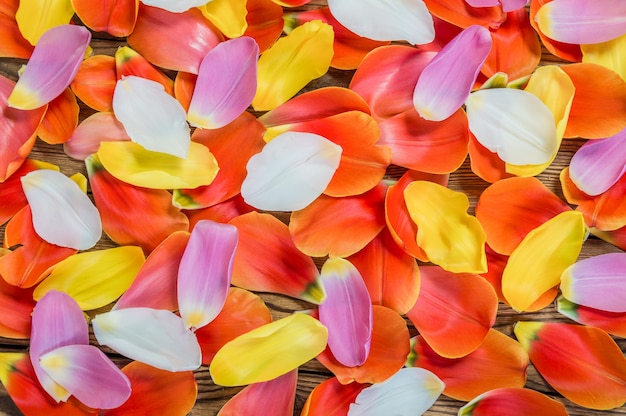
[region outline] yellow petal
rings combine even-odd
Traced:
[[[485,246],[486,235],[481,225],[477,219],[466,212],[469,207],[469,201],[465,194],[451,190],[441,185],[426,181],[415,181],[408,186],[404,192],[405,201],[411,218],[418,228],[416,237],[418,246],[422,248],[431,262],[436,264],[449,271],[456,273],[485,273],[487,269]]]
[[[530,78],[525,91],[529,92],[536,96],[549,108],[553,115],[555,120],[557,137],[557,151],[560,146],[567,124],[575,92],[575,87],[569,76],[561,69],[555,65],[548,65],[537,69]],[[536,165],[526,165],[522,166],[506,164],[506,171],[518,176],[534,176],[544,171],[553,161],[556,156],[557,152],[555,151],[550,160],[544,164]]]
[[[124,141],[125,142],[103,142],[97,153],[100,160],[107,171],[118,179],[136,186],[157,189],[188,189],[210,184],[217,174],[218,170],[217,162],[207,147],[194,142],[190,142],[189,156],[185,159],[163,153],[148,151],[138,144]]]
[[[209,20],[228,38],[235,38],[243,35],[248,26],[246,18],[247,14],[246,4],[248,0],[213,0],[204,5],[199,8],[204,16]]]
[[[502,291],[505,298],[516,311],[525,311],[546,292],[559,283],[562,272],[576,261],[588,232],[582,213],[575,211],[566,211],[554,217],[532,231],[528,233],[511,255],[504,270],[502,278]]]
[[[19,29],[23,36],[33,45],[35,45],[43,33],[49,29],[60,25],[69,23],[74,13],[71,0],[21,0],[15,16]]]
[[[91,310],[107,305],[122,295],[131,284],[145,260],[142,249],[134,246],[124,246],[115,248],[81,253],[71,256],[57,264],[50,275],[37,287],[33,294],[35,300],[41,299],[48,291],[55,290],[65,292],[75,299],[82,310]]]
[[[581,50],[583,55],[582,62],[587,63],[593,63],[601,65],[612,70],[617,73],[626,81],[626,34],[614,39],[606,42],[595,44],[588,44],[580,45]]]
[[[295,313],[289,316],[257,328],[238,337],[224,345],[216,354],[210,366],[210,372],[214,382],[219,385],[228,386],[243,385],[271,380],[292,370],[312,359],[325,349],[328,335],[327,329],[316,319],[307,314]]]
[[[87,193],[88,179],[81,173],[76,173],[70,177],[71,180],[75,182],[84,193]]]
[[[312,80],[322,76],[328,71],[333,54],[333,47],[334,33],[331,26],[318,20],[308,22],[292,31],[289,35],[280,39],[269,49],[261,55],[258,66],[258,83],[257,92],[252,104],[255,110],[260,111],[270,110],[283,103],[293,96]]]

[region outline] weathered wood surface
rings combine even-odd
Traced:
[[[196,405],[189,414],[193,416],[208,416],[215,415],[227,400],[242,389],[213,385],[207,368],[203,366],[196,374],[199,392]],[[570,321],[558,313],[553,305],[538,312],[526,313],[518,313],[501,303],[495,328],[511,337],[514,323],[521,320],[528,320],[554,322],[565,322]],[[562,397],[546,384],[531,365],[528,370],[528,379],[525,387],[534,389],[564,403],[570,415],[574,416],[613,415],[626,415],[626,406],[606,412],[595,411],[578,407]],[[306,399],[312,388],[332,375],[318,362],[313,360],[300,368],[294,416],[299,414]],[[584,141],[580,140],[565,140],[554,163],[543,173],[537,177],[553,191],[563,199],[559,179],[559,172],[568,165],[571,157]],[[478,197],[488,184],[473,174],[466,159],[464,164],[450,176],[449,185],[451,189],[462,191],[469,196],[472,214]],[[69,158],[63,152],[62,145],[52,146],[39,141],[31,154],[32,158],[43,160],[59,165],[63,173],[70,174],[78,172],[86,173],[84,163]],[[276,318],[283,317],[296,310],[304,310],[313,306],[305,302],[273,294],[260,294]],[[311,83],[306,89],[313,89],[329,85],[348,86],[353,71],[330,70],[325,76]],[[119,46],[125,45],[124,41],[95,34],[91,44],[95,53],[112,55]],[[426,414],[431,416],[444,415],[456,415],[458,410],[464,403],[442,396]],[[580,258],[585,258],[604,253],[621,251],[615,247],[592,236],[584,245]],[[26,61],[10,59],[0,59],[0,74],[16,80],[19,67]],[[0,386],[0,415],[12,416],[21,414],[9,398],[4,388]],[[15,340],[0,338],[0,351],[27,351],[28,341]],[[388,178],[398,178],[403,173],[403,168],[389,167]],[[559,59],[544,51],[542,63],[559,63]],[[129,361],[105,349],[120,366]],[[103,238],[96,248],[105,248],[114,246],[110,240]],[[81,110],[81,121],[94,111],[83,106]],[[325,4],[325,1],[315,0],[305,7],[310,8]],[[626,339],[616,339],[622,350],[626,352]],[[412,336],[417,333],[411,323],[407,320]],[[0,227],[0,239],[3,239],[4,227]],[[289,218],[283,214],[278,217],[285,221]],[[92,336],[92,343],[97,343]]]

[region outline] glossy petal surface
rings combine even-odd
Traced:
[[[139,2],[136,0],[125,0],[113,2],[102,3],[100,7],[95,7],[87,0],[72,0],[72,4],[73,8],[83,23],[96,32],[106,32],[116,37],[124,37],[129,35],[133,31],[138,11],[138,6]]]
[[[82,61],[75,76],[70,85],[72,90],[80,100],[90,107],[98,111],[111,111],[113,94],[116,84],[116,77],[115,60],[112,56],[97,54],[89,57]]]
[[[199,7],[205,17],[211,21],[226,37],[231,39],[241,37],[245,32],[248,26],[247,18],[248,12],[247,7],[247,0],[212,0]]]
[[[537,391],[525,388],[501,388],[489,391],[476,397],[459,409],[458,416],[487,416],[497,414],[506,414],[512,416],[524,416],[534,414],[541,414],[557,416],[567,416],[568,414],[563,404]]]
[[[31,0],[20,1],[15,16],[20,32],[32,45],[36,45],[47,31],[61,25],[68,24],[74,12],[72,8],[71,0],[51,0],[45,1]]]
[[[63,143],[69,139],[78,124],[79,116],[79,106],[75,94],[67,87],[63,92],[49,103],[46,112],[37,132],[40,139],[49,144],[58,144]]]

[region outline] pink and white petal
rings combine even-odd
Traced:
[[[234,120],[247,109],[256,93],[257,81],[257,64],[259,53],[259,47],[253,38],[244,36],[220,43],[207,54],[201,63],[198,76],[187,115],[187,119],[192,126],[213,129],[222,127]]]
[[[354,403],[350,405],[348,416],[363,416],[377,414],[391,414],[399,416],[421,415],[432,406],[444,390],[444,384],[434,373],[422,368],[412,367],[410,368],[403,368],[382,383],[374,384],[364,389],[358,394]]]
[[[619,0],[606,0],[602,1],[586,0],[553,0],[542,5],[537,12],[535,19],[542,33],[548,37],[557,41],[572,44],[591,44],[605,42],[616,38],[626,33],[626,2]]]
[[[25,110],[30,110],[43,106],[61,94],[70,84],[76,74],[83,59],[91,38],[90,32],[83,26],[66,24],[58,26],[48,30],[40,38],[21,76],[8,99],[8,106]]]
[[[117,81],[113,99],[113,110],[116,117],[122,124],[131,140],[139,144],[148,150],[169,154],[181,158],[186,158],[188,154],[190,145],[190,129],[187,123],[185,110],[179,102],[165,91],[163,85],[158,82],[135,76],[129,76]]]
[[[354,367],[362,365],[369,355],[372,334],[373,320],[372,303],[365,283],[360,273],[350,261],[336,257],[327,260],[322,267],[320,278],[327,295],[325,301],[319,305],[319,318],[321,323],[328,328],[328,345],[334,357],[342,364],[348,367]]]
[[[413,104],[418,112],[424,119],[434,121],[441,121],[449,117],[458,110],[467,99],[474,85],[481,68],[491,49],[492,39],[488,29],[478,25],[472,25],[465,29],[448,43],[426,66],[418,78],[413,97]]]
[[[496,152],[501,159],[507,163],[514,165],[538,165],[549,161],[558,148],[556,126],[552,112],[548,108],[541,100],[531,93],[522,90],[507,88],[496,88],[476,91],[471,94],[466,102],[466,109],[470,130],[481,144],[492,152]]]
[[[626,283],[626,253],[607,253],[582,260],[567,268],[561,276],[561,290],[564,297],[574,303],[604,311],[618,313],[626,312],[626,292],[622,289]]]
[[[433,18],[422,0],[397,0],[392,2],[385,0],[329,0],[328,4],[331,13],[335,19],[348,29],[360,36],[379,41],[406,41],[414,45],[426,44],[432,42],[435,36]]]
[[[41,356],[38,363],[50,377],[88,407],[99,409],[109,409],[118,407],[127,400],[131,392],[130,382],[124,373],[97,347],[90,345],[67,345],[53,350]]]
[[[623,175],[626,171],[626,128],[619,133],[606,139],[589,140],[575,153],[570,162],[570,167],[569,172],[570,178],[579,189],[588,195],[595,196],[602,194],[616,183]]]
[[[95,337],[101,345],[106,345],[124,356],[167,371],[184,371],[197,369],[201,364],[201,350],[195,335],[189,331],[181,318],[169,311],[137,307],[119,309],[97,315],[92,322]]]
[[[123,126],[117,119],[112,112],[97,112],[83,120],[74,131],[68,141],[63,144],[63,148],[65,153],[72,158],[80,160],[84,160],[92,154],[97,152],[101,142],[106,141],[126,141],[131,140]]]
[[[232,274],[234,256],[238,241],[238,229],[233,225],[220,223],[208,220],[201,220],[194,227],[182,257],[179,268],[177,289],[179,312],[186,326],[194,330],[203,327],[213,320],[222,310],[229,290]]]
[[[192,8],[199,7],[213,0],[141,0],[142,3],[148,6],[156,7],[162,9],[166,10],[173,13],[179,13],[184,12]]]
[[[241,193],[246,203],[258,209],[274,211],[296,211],[306,207],[323,193],[338,167],[341,158],[342,148],[324,137],[312,133],[294,132],[286,132],[275,137],[272,141],[265,145],[261,152],[251,157],[247,165],[247,175],[241,186]]]
[[[51,170],[37,170],[24,175],[21,179],[23,189],[32,211],[33,223],[36,232],[41,238],[50,243],[79,250],[86,250],[94,246],[102,236],[102,226],[99,212],[89,198],[74,181],[59,172]]]

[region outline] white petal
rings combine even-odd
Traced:
[[[470,129],[480,143],[492,152],[497,152],[500,158],[507,163],[515,165],[538,165],[548,162],[556,151],[558,145],[556,127],[553,115],[550,110],[542,101],[532,94],[522,90],[506,88],[483,89],[472,93],[466,102],[466,110]]]
[[[115,88],[113,99],[113,110],[116,117],[122,124],[131,140],[139,144],[148,150],[165,153],[182,158],[186,158],[189,150],[190,136],[190,128],[186,121],[186,111],[177,100],[165,92],[164,87],[158,82],[135,76],[127,76],[118,81]]]
[[[95,337],[101,345],[105,345],[127,357],[167,371],[184,371],[197,369],[201,364],[201,350],[195,335],[187,329],[182,319],[170,311],[139,307],[119,309],[97,315],[92,322]]]
[[[406,41],[415,45],[433,42],[435,36],[433,18],[422,0],[328,0],[328,4],[331,14],[344,26],[353,32],[363,37],[381,41]]]
[[[355,402],[349,406],[348,416],[392,415],[397,416],[417,416],[422,414],[431,407],[443,391],[445,385],[436,375],[429,371],[421,368],[412,367],[401,369],[390,378],[381,383],[374,384],[362,390],[357,396]]]
[[[194,7],[198,7],[202,6],[207,3],[211,2],[213,0],[141,0],[142,3],[148,6],[151,6],[159,8],[175,13],[180,13],[188,10]]]
[[[265,146],[261,152],[251,157],[247,165],[247,175],[241,187],[241,193],[246,203],[258,209],[278,211],[292,211],[304,208],[322,194],[337,169],[341,158],[342,148],[322,136],[310,133],[292,132],[287,132],[277,136]]]
[[[21,178],[23,189],[32,211],[34,229],[41,238],[50,243],[79,250],[85,250],[94,246],[102,236],[102,225],[98,210],[87,196],[76,183],[66,176],[56,171],[43,169],[31,172]]]

